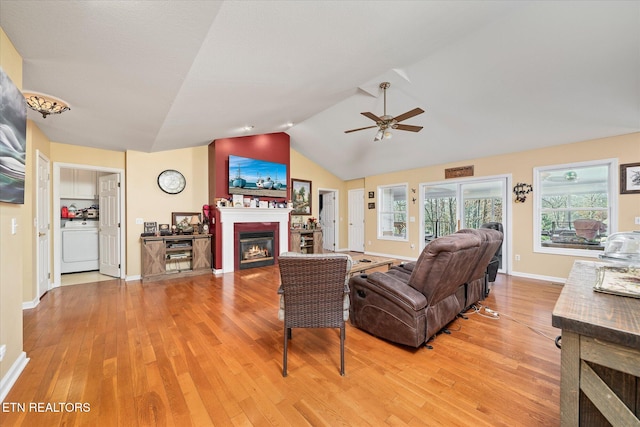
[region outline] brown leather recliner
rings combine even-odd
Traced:
[[[471,233],[477,235],[481,240],[480,247],[478,251],[476,260],[471,262],[473,267],[470,271],[466,283],[464,308],[467,308],[479,301],[484,299],[488,294],[488,282],[495,281],[497,270],[497,256],[501,251],[503,239],[502,231],[492,227],[487,227],[478,229],[462,229],[453,234],[467,234]],[[392,274],[406,277],[405,282],[415,268],[416,262],[409,262],[400,265],[391,267]]]
[[[483,228],[478,229],[462,229],[456,233],[471,233],[477,235],[481,240],[480,250],[478,252],[476,260],[473,262],[474,266],[468,279],[466,285],[466,297],[465,308],[483,299],[488,295],[488,266],[501,246],[503,241],[503,234],[495,229]]]
[[[454,233],[434,240],[427,245],[409,273],[394,268],[384,273],[376,272],[351,278],[349,284],[351,291],[350,319],[353,325],[372,334],[390,341],[414,347],[419,347],[454,319],[464,309],[466,301],[466,283],[476,267],[474,263],[478,261],[482,240],[476,233]]]

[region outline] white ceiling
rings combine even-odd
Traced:
[[[45,119],[30,110],[28,115],[52,141],[113,150],[158,151],[205,145],[214,139],[286,131],[291,137],[292,147],[341,178],[346,179],[640,131],[640,1],[86,1],[0,1],[0,24],[23,58],[23,89],[56,95],[71,104],[71,111]],[[392,139],[373,144],[375,128],[347,134],[346,130],[375,124],[360,112],[384,113],[378,86],[382,81],[392,82],[387,94],[387,112],[394,117],[418,106],[427,111],[403,123],[425,127],[420,133],[395,131]],[[247,124],[255,127],[248,132],[241,129]]]

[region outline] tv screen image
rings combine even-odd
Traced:
[[[232,155],[229,155],[229,194],[236,194],[282,198],[287,198],[287,168],[285,164],[278,163]]]

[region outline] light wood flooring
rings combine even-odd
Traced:
[[[348,325],[345,344],[346,376],[339,376],[339,331],[328,329],[294,330],[289,349],[288,378],[282,378],[283,327],[277,318],[278,267],[264,267],[218,276],[211,275],[144,284],[114,280],[61,287],[48,292],[36,308],[24,311],[24,347],[30,361],[4,402],[23,404],[26,409],[0,412],[1,426],[228,426],[338,426],[424,425],[433,426],[559,426],[560,353],[552,340],[561,332],[551,326],[551,312],[562,287],[558,285],[500,275],[484,304],[502,314],[497,319],[478,314],[455,320],[449,327],[451,334],[439,334],[432,343],[434,349],[413,349],[391,344]],[[29,411],[33,403],[50,404],[49,411]],[[83,411],[69,411],[69,404],[80,404]]]

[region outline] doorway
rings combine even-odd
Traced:
[[[349,223],[348,235],[349,251],[358,252],[365,252],[364,237],[364,189],[359,189],[349,190],[348,197],[348,225]]]
[[[122,202],[124,198],[124,170],[87,165],[62,163],[53,163],[53,215],[52,219],[54,256],[53,271],[53,287],[70,284],[75,284],[82,280],[87,280],[82,283],[115,279],[113,278],[125,279],[125,229],[119,225],[124,224],[124,207]],[[100,237],[105,231],[105,227],[98,223],[97,218],[90,216],[95,214],[103,224],[103,214],[110,216],[109,222],[117,225],[115,232],[117,244],[111,252],[105,252],[101,246],[98,251],[96,268],[87,268],[88,272],[77,272],[68,270],[66,266],[69,260],[63,259],[63,233],[88,233],[92,230],[67,230],[65,226],[71,219],[63,219],[64,213],[69,216],[71,203],[76,208],[81,206],[89,215],[88,219],[85,213],[85,222],[95,222],[95,229]],[[102,176],[116,177],[117,189],[111,196],[116,200],[116,209],[105,209],[101,213],[99,204],[103,202],[99,179]],[[104,257],[108,258],[110,264],[115,264],[116,268],[104,272],[102,261]],[[63,262],[65,266],[64,270],[70,272],[63,275]],[[78,223],[81,218],[75,218],[72,220]],[[85,260],[78,260],[81,266]],[[68,209],[61,209],[64,205]]]
[[[498,222],[503,224],[504,232],[502,255],[499,272],[509,273],[510,267],[507,262],[509,258],[511,221],[511,206],[509,194],[510,182],[510,176],[499,176],[478,178],[462,179],[451,182],[440,182],[421,184],[421,225],[423,238],[421,242],[421,249],[432,240],[438,237],[453,233],[462,228],[478,228],[483,224],[491,222]]]
[[[339,228],[338,223],[335,219],[339,217],[339,206],[338,190],[332,189],[325,189],[319,188],[319,222],[323,231],[323,248],[324,252],[335,252],[338,250],[339,236]]]

